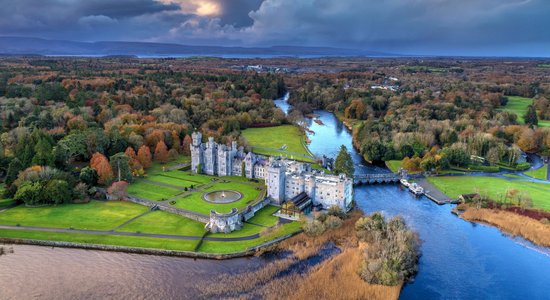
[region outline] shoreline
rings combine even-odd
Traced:
[[[274,246],[287,239],[303,232],[299,231],[275,239],[242,251],[227,253],[212,253],[177,250],[171,250],[155,248],[147,248],[123,246],[95,244],[91,244],[71,242],[47,240],[41,240],[17,238],[10,238],[0,237],[0,244],[8,245],[13,244],[19,244],[36,246],[49,247],[69,248],[78,249],[126,253],[137,254],[152,255],[167,256],[184,257],[198,259],[222,260],[252,256],[270,247]]]
[[[546,220],[546,223],[532,218],[508,211],[499,209],[481,208],[472,207],[471,205],[461,204],[457,209],[457,215],[462,219],[471,222],[485,224],[497,228],[502,232],[514,236],[519,236],[536,245],[544,247],[550,247],[550,222]]]

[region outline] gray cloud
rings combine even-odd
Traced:
[[[278,45],[300,45],[350,47],[393,52],[398,53],[472,55],[550,55],[550,6],[546,0],[330,0],[121,0],[114,1],[100,0],[80,1],[76,0],[0,0],[0,35],[16,35],[83,40],[128,40],[172,42],[191,44],[263,46]],[[215,13],[199,15],[199,7],[206,3],[218,8]]]

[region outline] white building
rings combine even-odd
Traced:
[[[353,197],[353,180],[345,175],[329,175],[317,170],[313,170],[310,164],[288,159],[276,158],[267,158],[250,152],[245,154],[242,147],[238,148],[235,141],[229,146],[216,144],[211,136],[206,143],[202,143],[202,135],[198,132],[192,134],[191,154],[192,158],[192,172],[221,176],[242,176],[243,171],[247,178],[265,179],[267,187],[267,196],[272,199],[273,203],[280,205],[305,192],[315,205],[325,208],[336,205],[345,210],[350,210]]]

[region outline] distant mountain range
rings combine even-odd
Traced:
[[[63,56],[146,56],[158,57],[173,56],[217,56],[236,57],[281,56],[375,56],[397,56],[392,54],[365,50],[322,47],[276,46],[270,47],[233,47],[211,46],[193,46],[177,44],[161,43],[104,41],[92,42],[83,42],[63,40],[51,40],[38,38],[20,37],[0,37],[0,55],[40,55]]]

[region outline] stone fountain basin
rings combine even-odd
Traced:
[[[237,191],[231,190],[216,190],[214,191],[208,192],[204,194],[203,195],[203,199],[208,202],[213,203],[219,204],[223,204],[235,202],[243,198],[243,194]]]

